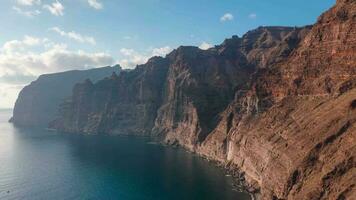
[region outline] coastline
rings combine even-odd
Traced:
[[[213,158],[207,156],[198,152],[192,151],[189,149],[177,144],[170,144],[166,143],[162,140],[158,141],[159,137],[151,136],[134,135],[126,134],[106,134],[107,137],[118,137],[147,139],[148,140],[147,144],[154,145],[159,145],[165,148],[181,149],[190,154],[193,154],[204,160],[210,164],[218,168],[223,172],[225,176],[231,176],[233,183],[231,186],[231,190],[248,194],[252,200],[259,200],[259,190],[255,188],[247,183],[244,177],[244,173],[237,168],[228,163],[219,161]],[[55,132],[59,134],[66,134],[64,135],[76,134],[85,136],[89,136],[91,135],[95,136],[99,134],[74,133],[59,131],[55,129],[46,128],[42,128],[43,130],[48,131]],[[17,126],[20,127],[22,126]]]
[[[231,188],[233,190],[246,193],[250,195],[251,200],[259,200],[260,198],[260,190],[247,182],[244,175],[245,173],[241,171],[238,167],[233,165],[230,163],[225,161],[223,162],[213,158],[199,152],[193,151],[178,144],[170,144],[160,141],[162,142],[154,142],[158,145],[161,145],[167,148],[179,148],[184,150],[189,153],[195,154],[209,163],[221,169],[225,174],[225,176],[231,176],[233,181],[233,184]]]

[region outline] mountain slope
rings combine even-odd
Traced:
[[[77,83],[84,81],[86,79],[90,79],[94,82],[110,75],[114,72],[119,73],[121,68],[117,66],[113,67],[106,67],[80,71],[78,70],[42,75],[35,81],[34,81],[29,85],[23,88],[18,97],[13,112],[13,117],[10,121],[17,125],[24,126],[38,126],[45,127],[49,125],[47,124],[58,117],[58,106],[67,98],[71,96],[73,86]]]
[[[68,132],[72,132],[94,134],[104,133],[109,134],[124,134],[149,135],[151,129],[162,97],[161,91],[164,85],[164,79],[168,70],[167,59],[156,57],[149,60],[145,65],[142,65],[131,71],[127,72],[122,71],[118,77],[115,73],[109,78],[100,81],[94,84],[90,81],[78,84],[74,87],[72,99],[62,105],[61,111],[62,117],[51,123],[51,127]]]
[[[153,135],[163,138],[170,143],[177,143],[192,147],[203,140],[214,127],[218,121],[218,114],[224,110],[234,97],[235,91],[239,88],[246,88],[251,75],[266,62],[274,62],[275,57],[289,54],[291,49],[295,47],[296,43],[288,43],[289,39],[298,41],[305,35],[301,32],[307,32],[309,28],[269,27],[261,27],[253,36],[248,34],[241,38],[235,37],[225,40],[223,44],[205,51],[195,47],[179,47],[164,58],[157,57],[131,71],[114,78],[100,81],[96,84],[79,84],[75,87],[72,99],[62,108],[63,117],[52,123],[52,127],[69,132],[83,132],[93,134],[99,133],[122,134]],[[250,55],[261,58],[264,62],[248,61]],[[179,142],[180,139],[189,139],[183,142]],[[250,41],[255,38],[255,44]],[[83,109],[83,113],[77,111]]]
[[[228,163],[233,168],[242,170],[248,182],[255,187],[260,188],[263,199],[342,199],[355,197],[356,164],[355,160],[356,116],[355,108],[356,98],[356,5],[355,1],[340,0],[332,9],[322,15],[312,29],[288,59],[265,70],[260,70],[254,81],[251,89],[243,95],[239,95],[223,114],[223,120],[199,149],[199,153]]]

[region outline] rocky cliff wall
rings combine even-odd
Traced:
[[[356,164],[355,160],[356,150],[356,115],[355,111],[356,93],[355,83],[356,79],[356,1],[339,0],[334,7],[320,17],[317,22],[289,58],[264,70],[260,70],[250,90],[244,95],[237,95],[234,101],[222,115],[222,121],[199,148],[198,152],[204,155],[227,163],[231,166],[244,172],[247,182],[259,189],[263,199],[351,199],[355,197]]]
[[[138,66],[134,71],[122,72],[118,75],[114,74],[110,77],[100,81],[95,84],[88,80],[75,86],[73,90],[73,98],[62,104],[60,111],[62,117],[52,122],[50,126],[57,129],[67,132],[71,132],[93,134],[103,134],[150,135],[151,130],[163,97],[162,93],[168,68],[168,64],[167,59],[158,57],[151,58],[145,65]]]
[[[22,89],[17,99],[14,109],[12,118],[10,121],[19,126],[34,126],[47,127],[49,123],[58,117],[58,106],[67,98],[71,96],[73,87],[76,83],[82,82],[86,79],[90,79],[95,82],[102,79],[107,76],[109,76],[114,72],[119,73],[122,69],[118,66],[113,67],[106,67],[80,71],[78,70],[59,73],[41,75],[38,79]]]
[[[298,43],[289,43],[290,40],[299,41],[304,36],[303,32],[308,32],[309,27],[301,28],[277,27],[261,27],[254,32],[248,33],[242,38],[236,36],[226,40],[220,45],[208,50],[202,50],[196,47],[180,47],[169,54],[164,58],[157,57],[129,72],[123,72],[118,76],[114,76],[94,84],[87,82],[75,86],[72,99],[62,105],[62,112],[64,116],[52,123],[53,127],[69,132],[82,132],[94,134],[99,133],[152,135],[164,138],[168,143],[184,145],[192,149],[197,144],[203,141],[215,127],[219,120],[219,115],[234,98],[235,92],[249,87],[251,76],[260,68],[264,68],[265,63],[274,63],[282,59],[282,55],[286,58]],[[257,61],[248,57],[258,57],[262,61]]]

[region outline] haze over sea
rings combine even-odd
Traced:
[[[250,199],[249,195],[232,190],[232,182],[231,177],[226,176],[222,170],[193,154],[188,153],[183,150],[151,144],[147,138],[105,136],[92,136],[65,134],[36,129],[17,128],[7,122],[11,115],[12,110],[0,110],[0,199],[12,200],[25,199],[35,200],[76,199],[93,199],[146,200],[243,200]]]

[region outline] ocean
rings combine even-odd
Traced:
[[[1,110],[0,115],[0,200],[70,200],[74,199],[83,200],[205,200],[245,200],[250,199],[249,194],[233,190],[231,177],[227,176],[224,171],[196,155],[189,153],[182,149],[162,146],[151,143],[148,138],[96,135],[64,134],[40,129],[26,128],[17,128],[7,122],[11,115],[12,110]]]

